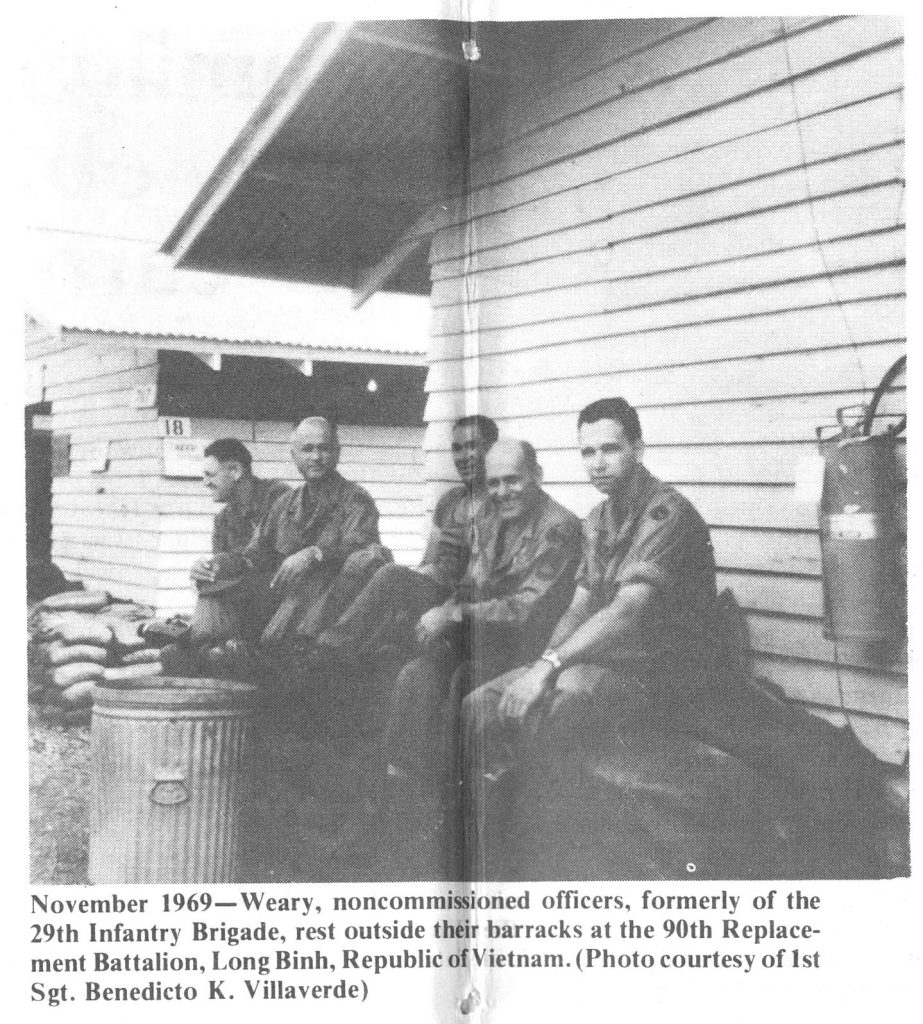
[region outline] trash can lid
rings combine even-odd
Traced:
[[[256,685],[239,681],[222,679],[148,676],[134,679],[101,682],[96,684],[94,692],[94,706],[119,707],[182,707],[220,710],[252,705],[259,689]]]

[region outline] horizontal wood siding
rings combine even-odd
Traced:
[[[163,477],[163,447],[155,408],[136,408],[136,390],[157,383],[157,349],[134,349],[87,343],[78,332],[49,332],[27,325],[27,364],[39,386],[33,399],[52,402],[52,429],[70,437],[70,474],[53,480],[53,557],[68,577],[153,606],[160,613],[188,612],[194,604],[188,569],[195,557],[210,550],[212,522],[217,509],[198,479],[176,479]],[[379,506],[381,536],[400,563],[415,564],[422,553],[426,523],[426,486],[422,476],[422,427],[342,427],[341,472],[369,489]],[[288,424],[194,419],[192,438],[239,437],[252,450],[256,474],[298,482],[288,451]],[[107,442],[108,466],[103,472],[92,468],[99,443]]]
[[[432,247],[432,367],[428,381],[426,464],[433,494],[453,480],[446,448],[451,421],[464,412],[481,411],[498,419],[504,434],[527,437],[539,448],[550,492],[582,515],[596,502],[574,449],[576,413],[587,401],[622,393],[640,408],[650,469],[688,493],[711,525],[721,578],[747,610],[757,671],[813,710],[843,724],[842,704],[877,755],[898,762],[906,753],[906,676],[902,665],[877,665],[842,651],[838,667],[821,625],[820,551],[814,510],[794,502],[798,461],[816,451],[816,427],[833,423],[837,408],[864,399],[905,345],[901,22],[894,19],[813,17],[656,22],[626,34],[615,21],[574,33],[565,67],[539,94],[516,96],[476,135],[465,219],[437,234]]]
[[[70,437],[70,474],[53,480],[52,557],[69,578],[156,607],[160,584],[159,547],[155,497],[162,463],[155,410],[135,407],[135,389],[156,383],[157,352],[88,344],[76,332],[61,331],[57,350],[48,343],[27,347],[27,363],[44,366],[45,398],[51,402],[53,431]],[[94,471],[92,458],[101,443],[107,444],[108,466],[104,471]]]
[[[344,476],[365,486],[375,499],[379,509],[381,538],[401,564],[416,564],[422,553],[426,520],[422,457],[423,428],[342,426],[340,432],[342,449],[339,468]],[[212,522],[217,508],[198,480],[162,480],[159,525],[160,604],[164,611],[189,611],[194,599],[187,571],[193,558],[210,550]],[[192,419],[192,438],[213,440],[222,437],[235,437],[246,443],[254,458],[254,473],[265,478],[281,478],[296,486],[300,478],[290,458],[288,440],[292,427],[280,423]]]

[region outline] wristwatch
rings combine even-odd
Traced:
[[[556,671],[560,671],[563,666],[559,655],[557,651],[552,649],[548,649],[541,655],[539,660],[543,660],[551,664]]]

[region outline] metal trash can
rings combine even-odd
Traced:
[[[89,878],[92,883],[217,883],[235,881],[242,801],[250,759],[251,723],[257,687],[232,681],[164,677],[118,686],[96,686],[91,731],[92,769],[89,864]]]

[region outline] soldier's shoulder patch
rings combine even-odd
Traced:
[[[552,582],[562,571],[566,558],[566,552],[559,546],[555,545],[548,548],[540,559],[536,561],[534,571],[537,578],[545,582]]]
[[[670,508],[665,503],[658,503],[651,508],[649,512],[650,517],[656,521],[662,521],[666,519],[670,516],[671,512]]]
[[[548,543],[557,546],[563,545],[567,540],[567,533],[561,526],[550,526],[545,533],[545,538]]]

